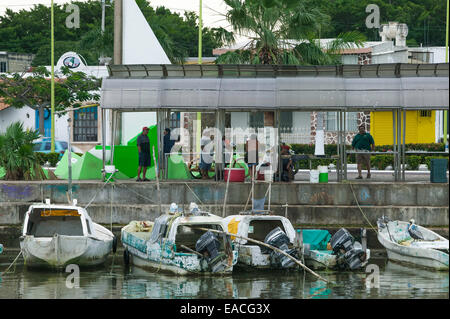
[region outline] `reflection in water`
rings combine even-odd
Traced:
[[[118,260],[117,255],[114,263],[110,261],[103,267],[80,271],[79,288],[69,288],[66,284],[70,273],[60,272],[30,270],[23,267],[23,261],[18,262],[15,271],[4,275],[0,280],[0,298],[21,299],[73,299],[130,299],[141,298],[164,299],[203,299],[223,299],[269,298],[280,299],[333,299],[342,298],[346,299],[411,298],[449,298],[449,272],[436,272],[402,265],[383,259],[373,260],[380,268],[380,288],[367,288],[365,282],[367,275],[364,271],[350,272],[320,271],[320,275],[337,284],[336,286],[329,286],[309,274],[292,271],[237,272],[230,276],[177,276],[146,270],[132,266],[126,269]],[[6,269],[14,257],[2,255],[0,259],[0,272]]]

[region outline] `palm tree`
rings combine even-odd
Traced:
[[[40,180],[46,178],[41,166],[40,165],[36,154],[33,150],[33,141],[39,137],[39,131],[25,130],[24,131],[22,122],[15,122],[9,126],[4,134],[0,134],[0,167],[3,167],[6,173],[5,180]]]
[[[321,32],[330,22],[330,18],[313,6],[313,1],[305,0],[223,0],[231,8],[225,15],[236,34],[250,38],[249,42],[238,52],[229,52],[220,56],[215,62],[219,64],[224,63],[278,64],[317,65],[334,64],[339,63],[339,51],[343,49],[361,45],[365,38],[361,33],[354,31],[340,34],[337,38],[329,42],[325,47],[321,46],[319,41]]]

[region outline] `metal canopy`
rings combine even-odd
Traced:
[[[103,80],[101,104],[101,108],[128,111],[146,111],[164,109],[174,109],[188,111],[214,111],[219,109],[231,111],[260,110],[295,110],[299,111],[362,110],[404,109],[408,110],[441,109],[448,110],[448,63],[442,64],[395,64],[324,66],[254,65],[115,65],[107,66],[111,75]]]

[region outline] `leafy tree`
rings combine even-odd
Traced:
[[[309,0],[294,1],[288,0],[223,0],[231,9],[226,13],[226,17],[237,34],[247,36],[251,41],[239,52],[232,52],[220,56],[216,62],[223,63],[282,64],[333,64],[338,63],[338,53],[340,49],[350,47],[354,44],[361,45],[365,37],[354,31],[339,34],[335,41],[331,42],[323,49],[317,39],[321,37],[321,32],[330,22],[329,17],[323,13]]]
[[[101,32],[101,2],[97,0],[89,0],[85,2],[76,1],[72,2],[80,8],[80,29],[70,29],[66,27],[65,20],[69,14],[65,12],[66,4],[62,5],[54,4],[55,32],[55,60],[66,51],[75,51],[83,56],[89,65],[97,65],[100,56],[113,57],[114,14],[114,4],[105,9],[105,31]],[[36,5],[30,10],[21,10],[17,12],[7,9],[5,13],[0,19],[0,51],[6,51],[36,54],[32,66],[50,65],[50,7],[42,5]],[[152,8],[148,0],[136,0],[137,3],[169,58],[174,63],[183,63],[187,56],[197,56],[198,44],[198,16],[193,12],[186,12],[183,17],[179,13],[174,13],[164,7]],[[212,56],[212,49],[222,46],[222,40],[227,31],[222,28],[203,28],[202,46],[203,56]]]
[[[371,41],[378,41],[381,39],[377,28],[368,29],[365,24],[366,17],[370,14],[365,12],[365,8],[370,4],[376,4],[380,10],[380,23],[387,23],[391,21],[396,21],[400,23],[407,23],[408,29],[407,45],[417,45],[421,43],[424,46],[443,46],[445,42],[446,8],[446,1],[438,0],[362,0],[358,1],[350,0],[316,0],[316,5],[325,13],[331,17],[331,23],[323,33],[325,37],[331,37],[335,34],[349,30],[356,30],[364,34]]]
[[[5,180],[40,180],[46,178],[40,165],[36,154],[33,150],[33,141],[39,137],[39,132],[28,130],[24,131],[22,122],[15,122],[9,126],[4,134],[0,134],[0,166],[6,170]]]
[[[44,135],[44,110],[50,108],[51,98],[51,81],[49,80],[50,72],[44,67],[38,67],[33,70],[31,77],[24,74],[15,73],[10,76],[7,74],[0,74],[0,98],[7,104],[17,108],[21,108],[26,105],[39,112],[39,122],[40,134]],[[100,79],[90,76],[82,72],[73,72],[68,67],[63,67],[60,74],[55,74],[55,111],[62,111],[69,107],[80,107],[82,102],[91,101],[98,101],[101,96],[96,92],[100,87]]]

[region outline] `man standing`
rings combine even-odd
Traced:
[[[359,127],[359,133],[355,135],[355,136],[352,142],[352,147],[357,151],[361,151],[365,152],[374,151],[375,147],[374,140],[372,136],[368,133],[366,133],[364,125]],[[362,179],[362,165],[364,164],[367,168],[368,171],[367,176],[368,179],[371,178],[370,167],[370,154],[356,154],[357,167],[358,171],[358,177],[355,179]]]
[[[137,180],[135,181],[149,181],[146,177],[146,173],[147,167],[151,166],[150,145],[149,139],[148,135],[149,129],[148,127],[144,127],[142,133],[137,139],[137,145],[139,153],[139,164],[138,169]],[[140,178],[141,173],[141,169],[142,169],[143,175],[143,179]]]

